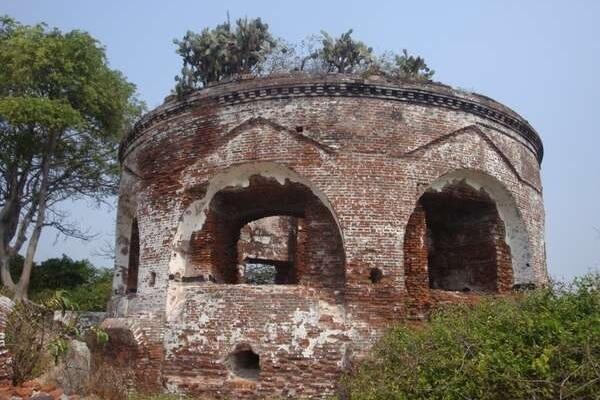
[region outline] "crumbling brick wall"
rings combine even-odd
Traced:
[[[189,95],[183,102],[173,98],[143,118],[120,149],[123,167],[117,225],[117,260],[111,309],[112,321],[135,321],[139,329],[149,322],[161,334],[147,336],[141,348],[152,349],[153,357],[138,356],[152,366],[154,379],[169,390],[211,395],[218,398],[321,397],[335,390],[337,377],[351,359],[364,355],[375,340],[393,323],[409,317],[419,317],[437,302],[461,301],[479,296],[481,292],[509,292],[513,286],[546,282],[543,229],[545,223],[539,170],[543,149],[540,139],[528,123],[510,109],[488,98],[434,84],[401,84],[336,75],[321,77],[290,75],[219,84]],[[271,284],[253,285],[244,279],[243,264],[245,258],[290,263],[296,275]],[[432,287],[429,267],[435,238],[443,249],[440,264],[459,270],[463,259],[469,259],[465,287]],[[291,242],[289,228],[263,235],[280,244],[267,250],[259,240],[249,241],[249,224],[264,218],[293,218],[297,226]],[[459,211],[439,207],[437,221],[426,201],[429,193],[447,195]],[[126,293],[131,274],[137,278],[137,292]],[[139,230],[139,246],[132,238],[134,220]],[[449,256],[460,245],[465,249],[462,254]]]
[[[6,349],[5,336],[5,329],[8,316],[12,309],[13,303],[10,299],[4,296],[0,296],[0,384],[7,384],[11,382],[10,361],[10,355]]]

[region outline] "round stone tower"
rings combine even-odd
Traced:
[[[122,176],[118,209],[116,259],[111,316],[104,324],[110,332],[116,367],[130,367],[137,375],[138,385],[229,398],[321,397],[334,392],[338,376],[351,359],[363,356],[376,339],[394,322],[423,316],[435,304],[469,300],[487,293],[504,293],[545,283],[544,216],[540,171],[543,149],[539,136],[526,121],[510,109],[486,97],[435,84],[401,84],[334,74],[323,76],[294,75],[245,79],[214,85],[180,99],[171,98],[139,121],[121,147]]]

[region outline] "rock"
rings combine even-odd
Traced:
[[[34,389],[35,390],[39,390],[40,388],[40,383],[34,380],[28,380],[30,381],[26,381],[21,384],[22,387],[26,387],[28,388],[30,387]]]
[[[20,397],[27,397],[31,395],[33,391],[33,388],[29,387],[16,387],[14,390],[14,394],[15,394]]]
[[[69,349],[65,358],[60,364],[47,373],[47,378],[52,381],[56,381],[62,389],[61,393],[54,397],[59,398],[64,393],[68,395],[83,392],[86,388],[89,376],[91,357],[90,352],[87,346],[84,342],[72,339],[69,343]],[[57,388],[53,387],[49,392]]]
[[[56,389],[56,385],[55,385],[51,383],[46,383],[42,385],[41,386],[40,391],[48,393]]]
[[[54,391],[49,392],[49,395],[55,400],[59,399],[64,393],[63,389],[57,388],[59,389],[52,390]]]
[[[10,378],[11,374],[10,366],[10,356],[6,348],[5,339],[5,332],[6,322],[14,304],[10,299],[4,296],[0,295],[0,384],[9,384],[11,380]]]
[[[52,396],[49,394],[45,392],[40,392],[33,394],[30,398],[30,400],[54,400]]]

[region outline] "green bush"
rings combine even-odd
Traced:
[[[360,364],[343,381],[344,393],[351,399],[600,399],[600,273],[592,273],[566,286],[555,285],[550,288],[524,293],[513,298],[487,298],[473,306],[452,306],[433,313],[430,321],[417,328],[404,325],[393,328],[374,348],[371,357]]]
[[[82,311],[104,311],[111,295],[112,279],[112,270],[97,268],[87,260],[74,260],[64,254],[61,258],[50,258],[39,264],[34,264],[29,289],[29,298],[34,302],[39,303],[53,296],[57,290],[62,291],[65,297],[73,303]],[[20,276],[23,266],[23,256],[17,255],[10,260],[10,266],[11,274],[15,277]]]
[[[5,339],[6,347],[11,356],[10,366],[12,383],[18,385],[43,373],[51,362],[50,356],[55,362],[68,351],[68,340],[76,334],[74,324],[64,325],[53,319],[54,310],[72,311],[74,307],[70,300],[64,297],[64,291],[56,291],[38,304],[24,301],[16,303],[12,310],[7,317],[5,329]]]

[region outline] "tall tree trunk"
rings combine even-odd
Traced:
[[[19,200],[27,183],[27,178],[32,164],[33,154],[26,158],[19,177],[19,168],[15,165],[8,169],[8,173],[10,184],[7,186],[9,195],[7,200],[0,211],[0,278],[4,286],[14,293],[16,289],[16,285],[10,273],[10,261],[12,256],[18,253],[25,240],[27,229],[36,210],[35,204],[32,203],[31,207],[21,222],[19,228],[19,220],[21,213],[21,208]],[[11,247],[11,242],[16,234],[17,236],[14,246]]]
[[[9,270],[10,252],[10,221],[11,215],[12,199],[10,199],[4,206],[1,212],[0,221],[0,278],[4,286],[11,291],[14,292],[16,287]]]
[[[16,286],[12,277],[10,273],[10,256],[3,250],[5,249],[0,249],[0,276],[3,286],[13,293],[16,289]]]
[[[56,134],[52,133],[49,141],[48,150],[42,162],[40,189],[38,195],[39,197],[37,203],[38,205],[35,225],[28,243],[21,276],[16,286],[14,298],[15,301],[21,301],[27,299],[29,284],[35,255],[45,220],[45,216],[47,201],[47,196],[49,181],[50,166],[56,146],[57,138]]]

